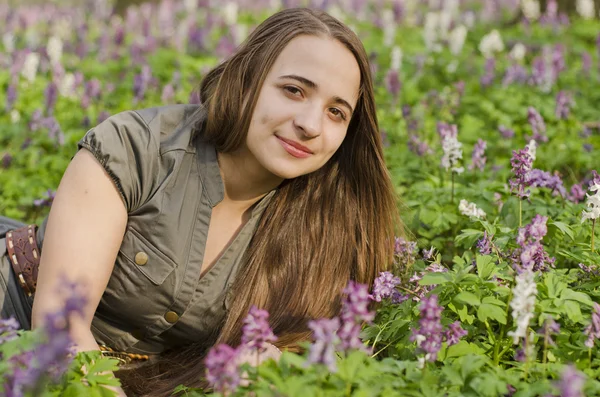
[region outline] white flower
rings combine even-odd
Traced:
[[[528,150],[528,154],[531,158],[532,160],[532,164],[536,159],[536,152],[537,146],[536,141],[532,139],[533,140],[530,140],[529,144],[524,147]]]
[[[440,51],[440,46],[438,42],[439,35],[440,15],[435,12],[428,12],[425,17],[425,21],[423,29],[423,36],[425,43],[426,48],[430,51]]]
[[[391,56],[391,69],[396,71],[399,72],[401,68],[402,65],[403,53],[400,47],[395,45],[392,49]]]
[[[59,63],[61,59],[63,51],[63,43],[61,39],[55,36],[49,38],[46,49],[49,58],[52,64]]]
[[[75,88],[75,76],[71,73],[66,73],[64,77],[61,80],[58,86],[58,90],[61,96],[66,97],[75,98],[74,86]]]
[[[382,19],[384,39],[384,46],[388,47],[392,46],[395,40],[396,32],[396,23],[395,23],[393,11],[389,9],[382,10]]]
[[[2,39],[4,50],[8,53],[12,53],[15,49],[15,39],[14,35],[10,32],[6,32],[2,37]]]
[[[588,219],[595,220],[600,218],[600,184],[595,183],[588,190],[597,192],[593,195],[586,194],[587,199],[586,203],[587,207],[591,209],[590,211],[582,211],[582,223]]]
[[[538,0],[521,0],[521,8],[523,13],[528,20],[533,21],[537,20],[541,15],[540,5]]]
[[[484,56],[488,58],[492,56],[496,52],[500,52],[504,50],[504,44],[501,37],[499,32],[495,29],[488,34],[483,37],[479,45],[479,50]]]
[[[40,58],[39,54],[35,53],[36,52],[32,52],[26,55],[21,72],[21,73],[30,83],[34,81],[37,74]]]
[[[466,200],[462,199],[459,204],[459,210],[463,215],[468,216],[472,218],[480,219],[486,217],[486,213],[481,209],[477,207],[475,203],[469,202]]]
[[[230,1],[222,8],[223,12],[223,17],[226,24],[232,26],[236,24],[238,19],[238,4]]]
[[[468,31],[466,25],[459,25],[451,31],[449,37],[449,46],[450,50],[454,55],[458,55],[462,51]]]
[[[198,1],[196,0],[183,0],[183,4],[185,9],[187,13],[194,13],[197,11],[198,7]]]
[[[519,61],[523,60],[526,54],[526,48],[524,44],[520,43],[516,43],[513,47],[510,53],[510,57],[515,60]]]
[[[464,170],[464,167],[457,167],[458,160],[462,158],[462,144],[457,139],[456,134],[448,134],[442,142],[442,147],[444,154],[441,160],[441,164],[447,171],[450,167],[454,172],[461,174]]]
[[[577,0],[576,7],[577,11],[583,19],[593,19],[595,16],[595,8],[594,1],[592,0]]]
[[[10,112],[11,123],[13,123],[14,124],[19,122],[21,118],[21,116],[18,110],[14,109]]]
[[[530,320],[533,318],[536,299],[537,289],[534,279],[534,275],[533,271],[529,269],[525,269],[524,271],[516,276],[516,283],[513,289],[513,297],[510,303],[512,309],[512,316],[517,326],[517,330],[508,332],[508,335],[513,337],[514,344],[518,344],[520,338],[526,338]]]

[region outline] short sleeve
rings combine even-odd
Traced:
[[[146,123],[136,111],[127,111],[111,116],[97,126],[88,131],[78,143],[78,149],[84,148],[90,151],[100,163],[112,179],[122,197],[128,213],[130,213],[145,203],[150,197],[156,186],[159,173],[159,152],[160,146],[159,139],[154,135]]]

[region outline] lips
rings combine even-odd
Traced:
[[[305,146],[300,144],[300,143],[284,138],[277,136],[277,138],[291,146],[299,150],[308,154],[313,154],[313,153],[310,149]]]

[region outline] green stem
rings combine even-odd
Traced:
[[[454,201],[454,184],[455,174],[452,170],[451,172],[452,182],[451,198],[451,202],[453,205]]]
[[[593,254],[594,250],[594,243],[595,231],[595,227],[596,219],[592,219],[592,224],[591,241],[591,251]]]
[[[522,226],[522,199],[519,199],[519,228],[523,227]]]
[[[508,349],[506,349],[502,352],[499,353],[500,345],[505,335],[506,329],[506,324],[503,324],[501,327],[499,336],[496,338],[494,346],[494,355],[493,362],[494,360],[494,365],[498,366],[500,359]],[[507,306],[505,312],[505,316],[508,324],[508,316],[510,308],[509,304],[512,298],[512,289],[508,296],[507,302]]]

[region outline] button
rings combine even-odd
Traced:
[[[135,256],[135,263],[138,265],[142,266],[148,263],[148,255],[144,252],[138,252]]]
[[[164,316],[168,323],[173,323],[177,322],[179,318],[178,314],[173,311],[168,311]]]

